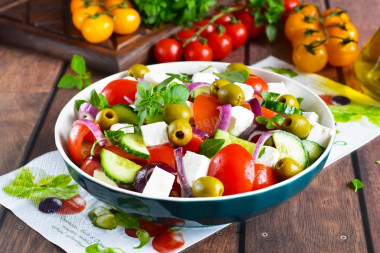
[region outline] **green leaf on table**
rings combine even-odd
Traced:
[[[218,152],[220,148],[224,145],[225,141],[224,139],[205,139],[200,146],[199,151],[198,153],[203,155],[209,158],[211,158]]]
[[[243,69],[242,70],[236,71],[230,71],[222,73],[218,73],[214,72],[213,74],[218,77],[222,79],[226,80],[232,83],[236,82],[240,83],[244,83],[249,77],[249,74],[247,70]]]
[[[333,115],[336,122],[343,122],[341,123],[356,121],[360,121],[365,115],[368,119],[368,121],[377,126],[380,127],[380,107],[373,106],[361,105],[354,103],[350,103],[352,104],[344,105],[345,106],[337,105],[330,105],[328,106]]]
[[[355,192],[356,192],[360,189],[364,187],[364,184],[358,179],[354,179],[350,182],[352,183],[352,188],[354,191]]]
[[[85,252],[88,253],[125,253],[125,251],[119,248],[116,248],[104,247],[98,244],[94,244],[89,246],[88,245],[85,249]]]
[[[81,56],[74,54],[71,61],[71,66],[72,70],[78,74],[85,74],[86,70],[86,66],[85,61]]]
[[[380,160],[376,161],[377,162],[375,163],[380,165]]]
[[[287,75],[292,78],[297,76],[298,74],[294,71],[288,68],[281,68],[267,67],[263,67],[263,69],[267,69],[272,71],[278,74],[285,75]]]
[[[82,85],[81,79],[80,79],[76,76],[70,74],[66,74],[59,80],[58,87],[60,88],[67,89],[71,89],[80,85]]]
[[[140,243],[141,244],[136,247],[133,248],[137,249],[142,248],[144,246],[149,242],[151,238],[148,232],[142,229],[138,228],[136,232],[137,237],[138,236]]]

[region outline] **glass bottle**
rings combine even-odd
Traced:
[[[363,92],[380,101],[380,27],[377,31],[364,46],[361,50],[354,64],[355,74],[361,85]]]

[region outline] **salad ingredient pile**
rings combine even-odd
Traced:
[[[74,123],[68,137],[68,145],[71,158],[84,172],[110,185],[138,192],[151,197],[217,197],[253,191],[267,187],[297,175],[317,160],[327,146],[333,134],[331,129],[319,124],[319,114],[302,110],[302,98],[293,96],[284,83],[269,83],[253,73],[250,68],[240,63],[232,63],[222,72],[211,65],[200,69],[194,73],[166,73],[150,71],[145,65],[131,66],[125,78],[112,81],[105,86],[99,94],[93,90],[88,101],[78,99],[75,104],[78,111],[78,118]]]

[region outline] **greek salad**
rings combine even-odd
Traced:
[[[210,65],[193,73],[171,73],[169,68],[166,73],[152,71],[145,65],[137,64],[131,67],[124,78],[111,81],[98,94],[94,89],[88,99],[75,101],[77,116],[68,137],[68,146],[71,159],[86,173],[112,186],[139,192],[150,197],[217,197],[253,191],[267,187],[294,176],[313,164],[324,151],[333,135],[333,130],[319,123],[319,115],[311,111],[303,111],[302,106],[303,98],[294,96],[283,82],[268,83],[258,76],[252,73],[250,68],[240,63],[230,63],[223,72]]]

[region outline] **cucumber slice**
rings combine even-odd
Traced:
[[[92,221],[97,217],[104,214],[109,214],[111,213],[108,209],[103,206],[97,206],[99,207],[95,207],[91,212],[90,211],[88,215],[89,217]]]
[[[248,141],[234,136],[225,131],[218,129],[217,129],[214,136],[214,139],[224,139],[225,141],[224,145],[220,148],[222,148],[230,144],[238,144],[245,148],[252,156],[255,147],[255,143],[253,143]]]
[[[289,157],[293,159],[298,162],[301,168],[301,169],[305,169],[309,164],[310,159],[307,151],[301,140],[296,136],[290,133],[284,131],[280,131],[278,132],[274,132],[272,135],[274,143],[276,148],[280,153],[280,159],[285,157]]]
[[[269,100],[264,100],[261,102],[261,106],[276,112],[287,114],[297,114],[302,115],[302,111],[292,106],[281,102]]]
[[[141,166],[127,159],[117,155],[114,153],[106,149],[102,149],[100,156],[101,160],[101,165],[106,175],[113,180],[118,183],[125,184],[132,184],[135,176],[137,172],[141,167]]]
[[[113,109],[115,111],[119,118],[119,123],[127,123],[131,124],[136,125],[138,124],[137,119],[137,114],[131,106],[123,104],[117,104],[115,105],[114,105],[110,108]]]
[[[325,151],[325,148],[320,145],[317,143],[313,141],[309,140],[302,140],[302,142],[304,145],[309,154],[310,160],[310,164],[314,163],[314,161],[318,159],[321,154]]]
[[[109,214],[103,214],[94,218],[93,223],[95,226],[108,230],[116,229],[117,225],[114,215],[111,213],[107,213]]]
[[[145,144],[141,135],[137,133],[125,133],[121,138],[119,143],[120,147],[128,153],[141,158],[147,159],[151,156]]]

